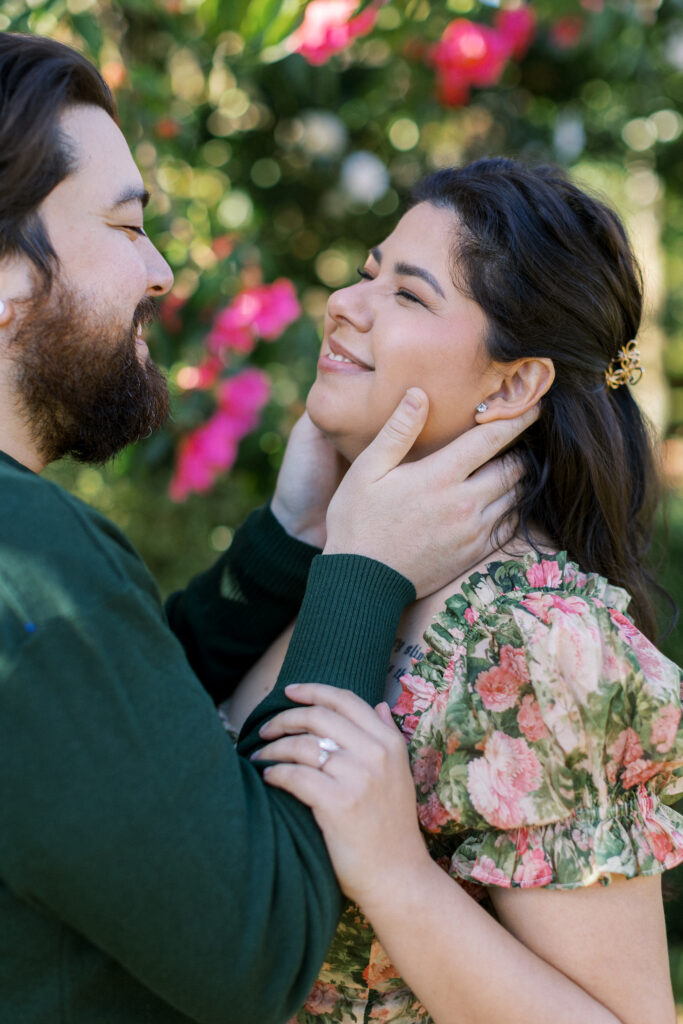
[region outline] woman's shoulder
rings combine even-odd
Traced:
[[[563,554],[496,561],[471,575],[451,597],[425,632],[426,654],[402,679],[403,691],[394,709],[407,736],[417,791],[420,819],[427,832],[446,833],[473,829],[488,837],[476,841],[478,873],[463,876],[486,881],[482,871],[528,839],[510,835],[513,830],[539,830],[534,841],[552,844],[573,870],[553,870],[553,885],[577,885],[608,871],[596,867],[596,843],[607,842],[600,859],[615,842],[630,875],[637,855],[640,872],[661,869],[657,855],[666,845],[651,838],[681,828],[666,821],[660,797],[673,797],[683,785],[683,736],[679,692],[681,673],[635,627],[627,615],[628,595],[595,574],[584,573]],[[676,857],[683,856],[683,835],[680,831]],[[642,851],[627,859],[626,848]],[[509,883],[518,867],[504,873]],[[579,857],[576,842],[586,847]]]

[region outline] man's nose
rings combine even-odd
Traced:
[[[152,297],[158,297],[167,294],[170,290],[173,284],[173,273],[168,263],[150,241],[149,246],[149,254],[147,262],[148,285],[147,290],[147,294]]]

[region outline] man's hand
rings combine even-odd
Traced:
[[[271,504],[271,510],[288,534],[317,547],[323,547],[326,540],[325,518],[329,502],[348,468],[348,464],[310,419],[305,412],[294,426],[290,435]]]
[[[516,503],[515,487],[523,472],[520,462],[512,457],[487,464],[539,416],[536,408],[514,419],[477,425],[440,450],[414,462],[401,464],[424,425],[428,410],[428,398],[421,389],[411,388],[375,440],[353,463],[330,502],[327,517],[327,541],[323,553],[357,553],[385,563],[412,581],[419,598],[435,591],[486,557],[494,549],[491,534],[503,514]],[[509,538],[515,524],[509,524],[496,539],[501,542]]]

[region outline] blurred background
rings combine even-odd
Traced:
[[[79,49],[97,64],[118,99],[122,126],[151,193],[145,228],[174,269],[176,282],[150,338],[153,357],[168,370],[174,412],[168,427],[102,469],[59,463],[49,475],[122,525],[146,560],[166,595],[229,546],[236,524],[270,495],[288,434],[314,377],[322,316],[329,292],[352,281],[368,250],[391,230],[409,187],[426,171],[492,153],[563,164],[578,182],[606,196],[622,213],[642,262],[648,313],[639,340],[646,372],[635,392],[662,438],[662,466],[668,493],[653,552],[656,577],[683,604],[683,0],[538,0],[529,4],[465,0],[140,0],[5,0],[0,7],[0,29],[52,36]],[[669,873],[678,894],[667,904],[676,999],[683,1005],[683,874]],[[661,641],[664,651],[683,664],[683,630],[678,626]]]

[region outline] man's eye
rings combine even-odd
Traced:
[[[122,225],[123,229],[134,233],[142,237],[147,237],[144,229],[138,226],[132,225]]]

